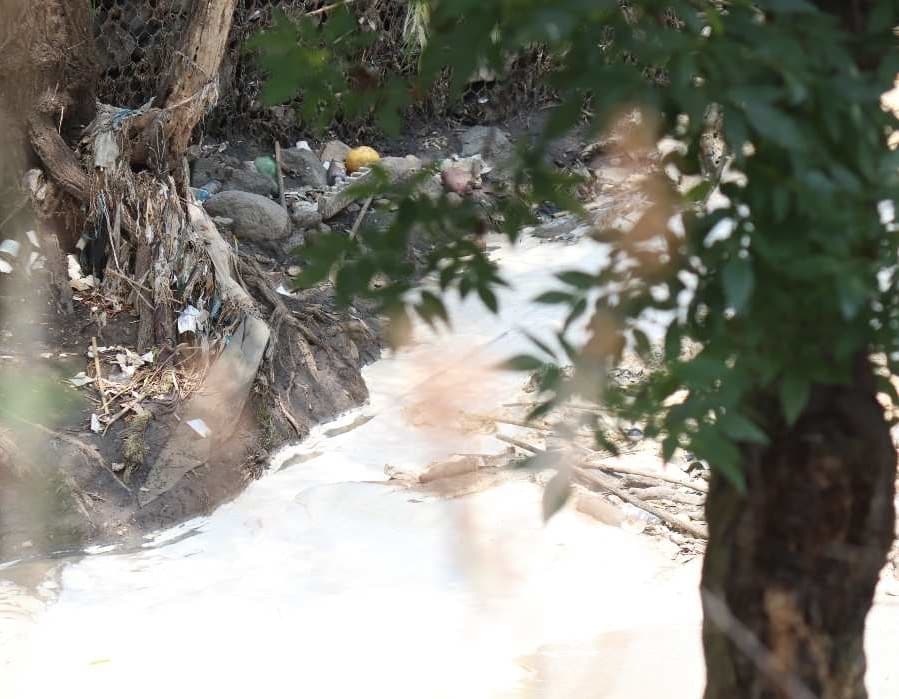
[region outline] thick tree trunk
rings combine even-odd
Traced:
[[[818,699],[862,699],[867,696],[864,684],[865,658],[863,642],[865,621],[894,532],[894,482],[897,462],[883,410],[876,400],[870,366],[866,359],[853,386],[816,386],[807,409],[792,429],[784,428],[767,449],[746,453],[747,494],[741,497],[720,475],[713,478],[706,507],[710,536],[703,571],[704,639],[708,676],[705,699],[763,698]]]

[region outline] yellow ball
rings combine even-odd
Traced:
[[[380,156],[373,148],[366,146],[362,146],[350,150],[345,159],[345,166],[347,174],[351,174],[356,171],[364,167],[368,167],[380,160]]]

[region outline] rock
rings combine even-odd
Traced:
[[[239,168],[233,170],[230,176],[222,186],[222,191],[235,191],[246,192],[265,196],[277,193],[277,185],[271,178],[266,175],[255,170],[251,170],[247,168]]]
[[[348,145],[338,140],[333,140],[325,144],[320,154],[320,159],[322,162],[329,161],[333,163],[335,161],[343,163],[351,149]]]
[[[234,220],[230,218],[217,216],[213,216],[212,219],[213,222],[219,230],[229,230],[227,231],[233,230]]]
[[[290,219],[286,211],[274,201],[260,195],[242,191],[225,191],[210,198],[205,205],[207,211],[213,216],[227,217],[234,221],[234,233],[240,238],[253,241],[265,241],[280,240],[288,236],[290,231]]]
[[[463,132],[460,136],[462,148],[461,154],[464,158],[480,154],[485,160],[493,162],[501,162],[510,158],[512,154],[512,143],[507,133],[497,127],[479,126],[474,126]]]
[[[413,155],[408,155],[404,157],[392,157],[390,156],[379,159],[378,166],[384,170],[393,184],[415,173],[422,169],[423,163],[421,159]]]
[[[318,157],[310,150],[303,148],[290,148],[281,151],[282,168],[298,179],[301,185],[324,189],[328,184],[327,172]]]
[[[450,205],[454,206],[458,206],[462,204],[464,200],[461,195],[451,191],[447,195],[447,201]]]
[[[422,169],[422,160],[412,155],[401,158],[397,157],[384,157],[377,163],[377,167],[385,173],[389,182],[396,183]],[[329,220],[347,208],[355,200],[355,196],[349,190],[349,185],[321,198],[317,204],[323,220]],[[374,177],[374,173],[368,172],[357,176],[351,180],[351,184],[357,184],[365,181],[369,178]]]
[[[224,176],[224,166],[218,161],[211,158],[199,158],[192,163],[191,172],[191,185],[194,187],[201,187],[207,182],[213,179],[218,179]]]
[[[346,177],[346,171],[342,161],[336,160],[332,160],[329,165],[327,172],[327,182],[328,186],[332,186]]]
[[[221,191],[223,186],[221,182],[217,180],[211,180],[206,183],[199,188],[204,189],[211,195],[217,194]]]
[[[456,166],[452,166],[445,169],[441,172],[441,179],[443,186],[447,192],[453,193],[459,196],[467,194],[472,191],[474,184],[474,179],[471,172]]]
[[[290,217],[296,229],[303,230],[317,226],[322,222],[322,218],[315,203],[303,200],[292,203],[290,210]]]

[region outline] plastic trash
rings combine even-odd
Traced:
[[[200,418],[186,421],[187,426],[191,428],[194,432],[204,439],[208,438],[212,432],[208,425]]]
[[[192,188],[193,195],[199,203],[204,203],[212,196],[208,190],[200,188]]]
[[[361,146],[350,150],[345,161],[345,166],[347,174],[351,174],[359,170],[364,167],[368,167],[380,160],[380,156],[377,151],[367,146]]]
[[[268,176],[273,180],[276,180],[277,176],[277,166],[275,160],[269,156],[259,156],[254,161],[254,165],[257,171]]]
[[[10,255],[12,257],[18,257],[20,249],[20,244],[18,241],[11,239],[4,239],[0,244],[0,252]]]
[[[623,529],[637,533],[641,533],[650,524],[654,524],[659,522],[658,518],[647,512],[628,503],[622,505],[621,509],[625,516],[624,522],[622,524]]]

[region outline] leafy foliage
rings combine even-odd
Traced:
[[[624,109],[637,108],[652,141],[668,135],[683,144],[663,159],[685,176],[699,175],[709,106],[721,109],[730,172],[743,174],[719,182],[728,204],[709,213],[702,205],[715,182],[682,193],[662,171],[647,181],[653,202],[629,231],[596,231],[595,239],[610,248],[609,263],[594,274],[571,272],[559,276],[560,288],[543,294],[537,301],[567,306],[570,322],[589,311],[591,335],[583,346],[574,347],[560,334],[565,357],[514,357],[511,365],[524,370],[570,362],[575,373],[543,372],[560,399],[589,385],[618,361],[627,346],[646,356],[651,346],[640,325],[649,313],[669,313],[665,369],[635,395],[604,394],[604,401],[626,415],[647,419],[647,434],[661,438],[668,457],[679,445],[708,460],[741,487],[740,445],[765,443],[768,435],[799,419],[815,384],[848,381],[853,360],[861,353],[884,353],[893,372],[899,368],[899,293],[896,227],[880,221],[877,203],[896,197],[899,154],[885,146],[896,119],[880,107],[880,97],[899,71],[899,53],[892,25],[899,16],[898,0],[873,1],[864,27],[850,27],[839,4],[801,0],[664,1],[570,0],[432,1],[419,75],[353,92],[348,77],[362,68],[341,64],[340,51],[352,41],[347,11],[335,12],[321,23],[282,24],[256,41],[272,74],[266,93],[276,101],[305,90],[309,107],[326,116],[340,109],[372,109],[385,127],[397,127],[400,111],[449,70],[457,94],[473,72],[483,65],[501,72],[506,58],[539,43],[557,58],[550,79],[559,101],[536,140],[519,150],[513,185],[493,216],[512,240],[541,200],[576,211],[571,181],[548,169],[543,156],[550,142],[588,118],[592,134],[601,134]],[[413,281],[396,261],[414,227],[424,227],[440,240],[425,270],[438,276],[441,291],[475,292],[495,310],[496,269],[463,235],[483,225],[476,208],[423,199],[408,182],[396,222],[386,233],[367,232],[356,242],[329,243],[307,282],[341,264],[337,285],[348,294],[368,293],[373,274],[385,273],[393,283],[376,292],[387,304],[404,304]],[[423,295],[416,309],[426,320],[447,319],[438,296]],[[683,389],[688,397],[676,405],[670,398]],[[700,349],[685,355],[687,340]]]

